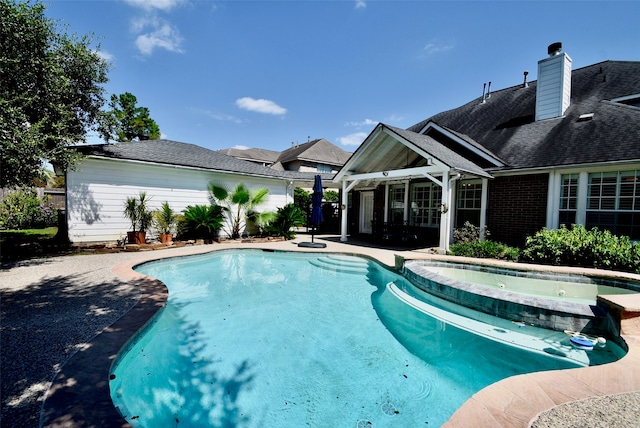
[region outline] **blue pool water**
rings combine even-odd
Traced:
[[[521,373],[594,364],[593,355],[599,355],[597,363],[617,359],[624,353],[612,344],[590,353],[572,348],[566,335],[472,315],[462,308],[456,315],[443,303],[426,297],[400,276],[365,258],[337,255],[266,252],[255,250],[234,250],[144,264],[135,270],[163,281],[169,289],[168,305],[123,350],[112,367],[111,394],[115,405],[133,426],[238,427],[381,427],[440,426],[475,392],[500,379]],[[528,349],[528,338],[543,345]]]

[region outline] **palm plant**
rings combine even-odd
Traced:
[[[161,208],[154,212],[154,219],[155,225],[159,232],[163,234],[170,234],[176,225],[178,214],[172,209],[166,200],[161,206]]]
[[[136,197],[128,197],[124,204],[124,215],[128,218],[131,223],[132,232],[136,232],[136,228],[138,224],[138,202]]]
[[[148,228],[153,218],[153,212],[149,209],[148,204],[150,197],[147,196],[146,192],[140,192],[138,197],[128,197],[124,203],[124,215],[128,218],[131,223],[132,232],[128,238],[129,242],[144,243],[146,231]]]
[[[247,215],[258,206],[266,201],[269,193],[268,188],[262,188],[252,192],[242,183],[238,183],[234,189],[230,190],[223,185],[214,182],[210,182],[208,188],[211,202],[215,204],[219,204],[227,208],[227,221],[231,238],[235,239],[239,238],[246,225]]]
[[[223,225],[224,213],[227,208],[214,204],[212,205],[203,205],[187,206],[184,212],[185,234],[190,237],[195,238],[213,238]]]
[[[153,219],[153,211],[148,208],[148,203],[151,198],[147,196],[146,192],[140,192],[138,199],[138,214],[137,212],[138,219],[139,231],[144,232],[149,228]]]
[[[266,227],[266,230],[270,233],[277,236],[282,236],[288,239],[292,239],[295,237],[295,233],[291,228],[305,225],[305,213],[298,207],[292,203],[290,203],[278,209],[274,220],[269,223]]]

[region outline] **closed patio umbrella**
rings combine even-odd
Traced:
[[[322,210],[322,201],[323,195],[322,180],[320,175],[316,175],[313,188],[312,199],[312,211],[311,215],[312,235],[312,243],[307,243],[303,242],[298,244],[300,246],[323,248],[327,245],[323,243],[314,243],[314,234],[316,229],[324,220]]]

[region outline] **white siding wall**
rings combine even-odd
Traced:
[[[258,208],[262,211],[273,211],[289,202],[293,202],[293,187],[288,189],[285,180],[254,177],[228,173],[215,173],[199,170],[166,166],[159,166],[123,161],[87,158],[76,169],[67,173],[67,219],[69,230],[69,239],[73,242],[93,242],[114,241],[125,236],[131,225],[123,213],[124,200],[131,196],[138,196],[141,191],[145,191],[151,197],[150,206],[158,209],[164,201],[168,201],[174,211],[181,212],[187,205],[209,204],[207,187],[211,180],[231,188],[241,181],[251,190],[265,187],[269,189],[269,197],[266,203]]]

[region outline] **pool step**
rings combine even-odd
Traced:
[[[323,256],[316,259],[310,260],[310,263],[315,266],[325,269],[343,273],[360,274],[360,275],[368,273],[368,263],[366,260],[345,256],[329,255],[331,256]]]

